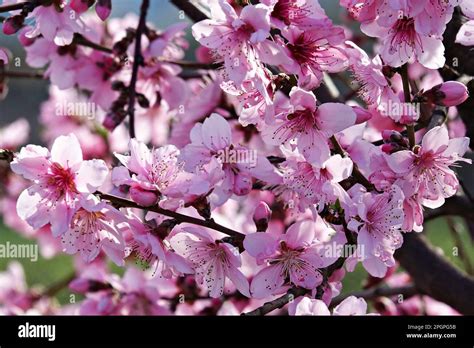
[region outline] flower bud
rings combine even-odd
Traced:
[[[130,190],[130,196],[133,201],[142,206],[147,207],[154,205],[158,202],[159,196],[158,192],[145,190],[139,187],[131,187]]]
[[[264,232],[266,231],[268,227],[268,223],[271,217],[272,212],[270,208],[267,203],[261,201],[257,206],[255,209],[253,216],[253,220],[257,228],[258,233],[259,232]]]
[[[98,0],[95,8],[97,14],[102,21],[105,21],[109,16],[111,12],[111,6],[112,8],[111,0]]]
[[[32,45],[35,41],[35,39],[34,38],[30,38],[26,36],[26,33],[30,31],[31,29],[31,27],[25,27],[21,29],[18,34],[18,38],[23,47],[27,47]]]
[[[448,81],[433,87],[433,88],[423,94],[423,96],[427,98],[427,100],[437,105],[449,107],[458,105],[464,102],[469,96],[468,90],[466,86],[460,82],[452,81]]]
[[[94,0],[71,0],[70,5],[70,6],[73,10],[79,14],[86,12],[94,3]]]
[[[369,120],[372,118],[372,114],[367,110],[361,107],[357,106],[352,106],[352,108],[356,115],[356,124],[360,124]]]
[[[398,150],[398,146],[392,143],[386,143],[381,146],[381,149],[384,153],[391,154],[397,150]]]
[[[25,17],[21,15],[16,15],[6,19],[3,24],[3,33],[6,35],[12,35],[19,31],[23,26],[24,20]]]

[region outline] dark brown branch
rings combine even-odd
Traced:
[[[208,19],[208,16],[188,0],[171,0],[171,3],[184,12],[192,21],[197,22],[207,19]]]
[[[40,79],[44,79],[44,76],[42,72],[38,72],[32,71],[33,72],[23,71],[3,71],[5,72],[0,72],[0,77],[13,78],[23,78]]]
[[[375,189],[374,185],[360,172],[356,163],[353,163],[353,166],[352,175],[356,181],[362,185],[369,191],[374,191]],[[346,154],[342,147],[340,145],[335,136],[332,136],[330,139],[336,152],[337,153],[344,157]]]
[[[96,195],[105,200],[107,200],[117,206],[122,207],[134,208],[143,209],[154,212],[170,217],[174,219],[179,223],[188,223],[212,229],[227,235],[235,238],[241,241],[244,239],[245,235],[241,233],[216,223],[213,219],[205,220],[200,219],[189,216],[155,206],[151,207],[144,207],[139,205],[132,201],[112,195],[96,192]]]
[[[75,34],[73,42],[78,45],[95,49],[96,50],[106,53],[110,54],[114,53],[112,49],[93,42],[89,40],[83,36],[79,34]]]
[[[436,209],[430,209],[426,210],[424,220],[426,222],[434,219],[439,217],[450,216],[461,216],[471,221],[474,221],[474,205],[466,197],[460,196],[454,196],[447,199],[446,200],[444,205]]]
[[[26,2],[22,2],[14,4],[9,4],[1,6],[0,7],[0,13],[8,12],[13,11],[22,10],[26,4],[27,5],[31,4],[32,3],[28,1],[24,1]]]
[[[252,311],[241,314],[244,316],[262,316],[267,314],[277,309],[282,308],[287,304],[292,301],[298,297],[302,296],[308,292],[308,290],[303,288],[294,287],[289,290],[286,294],[274,300],[267,302],[263,305]]]
[[[140,11],[140,17],[138,26],[136,31],[135,42],[134,60],[132,70],[132,75],[129,87],[129,102],[128,106],[129,122],[129,132],[131,138],[135,138],[135,112],[136,90],[136,85],[138,78],[138,74],[139,66],[143,64],[143,58],[141,48],[141,40],[146,28],[146,19],[150,2],[150,0],[143,0]]]
[[[404,95],[404,99],[405,103],[410,103],[412,99],[411,97],[410,88],[410,82],[408,74],[408,64],[404,64],[400,69],[400,74],[402,78],[403,89]],[[409,141],[410,148],[413,148],[416,142],[415,139],[415,129],[413,124],[407,124],[406,127],[407,134]]]
[[[3,161],[7,161],[9,164],[12,160],[13,162],[14,154],[12,151],[3,149],[0,149],[0,160]]]
[[[197,69],[214,70],[218,69],[223,66],[222,65],[221,63],[203,63],[191,61],[177,60],[161,60],[167,63],[174,64],[184,68],[193,69]]]
[[[350,296],[354,296],[359,298],[363,298],[367,300],[372,300],[381,297],[390,297],[395,296],[402,295],[405,299],[420,293],[415,286],[413,284],[399,287],[388,287],[384,286],[376,287],[369,289],[358,291],[346,294],[342,294],[334,298],[331,303],[331,307],[337,306],[339,304],[344,300]]]
[[[402,247],[396,251],[395,256],[402,266],[410,275],[418,289],[437,300],[447,304],[463,314],[468,315],[474,315],[474,303],[471,298],[474,293],[474,280],[456,268],[451,264],[441,255],[429,245],[423,237],[412,232],[404,235],[404,242]]]

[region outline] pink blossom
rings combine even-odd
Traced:
[[[25,35],[30,38],[37,37],[41,35],[49,41],[54,41],[55,44],[59,46],[63,46],[71,44],[75,33],[82,33],[86,30],[84,24],[80,18],[70,6],[66,4],[65,0],[60,1],[61,11],[58,10],[55,5],[43,6],[39,6],[34,9],[29,16],[35,19],[35,25],[31,31]]]
[[[87,197],[102,185],[108,172],[105,162],[101,160],[95,160],[83,161],[82,151],[77,138],[73,135],[58,137],[53,144],[50,152],[46,148],[34,145],[28,145],[22,148],[11,164],[12,170],[26,179],[33,181],[33,185],[23,191],[18,200],[17,207],[18,215],[25,220],[34,228],[39,228],[50,222],[53,235],[58,236],[66,232],[71,223],[74,214],[78,208],[78,203]]]
[[[191,144],[189,144],[182,150],[182,158],[185,164],[185,169],[192,172],[197,167],[204,165],[214,160],[218,160],[221,164],[224,175],[224,180],[216,189],[220,202],[224,202],[233,194],[240,195],[245,195],[249,193],[252,187],[252,178],[255,177],[261,180],[273,183],[278,182],[280,178],[275,169],[270,163],[268,159],[252,150],[232,143],[232,133],[231,128],[227,121],[221,116],[217,114],[213,114],[203,122],[195,125],[191,132]],[[240,154],[242,158],[237,157]]]
[[[380,111],[382,115],[388,115],[397,122],[402,115],[391,112],[388,108],[390,103],[402,103],[393,89],[389,80],[382,72],[383,64],[380,56],[378,55],[371,60],[366,52],[352,42],[345,42],[351,47],[348,51],[350,55],[350,67],[358,84],[358,92],[360,96],[367,104],[370,108],[374,108]]]
[[[298,85],[309,90],[319,86],[323,77],[323,72],[327,72],[334,73],[344,71],[348,66],[348,58],[343,48],[338,46],[343,44],[345,39],[344,30],[329,23],[322,23],[319,25],[314,25],[309,29],[305,30],[291,26],[281,31],[288,43],[279,42],[290,59],[290,63],[283,62],[282,65],[285,71],[290,74],[296,74],[298,77]]]
[[[84,315],[169,315],[170,311],[162,305],[159,288],[155,282],[146,274],[137,269],[132,267],[127,269],[122,278],[115,275],[106,274],[105,271],[87,270],[71,284],[74,291],[86,292],[86,299],[80,305],[79,314]]]
[[[460,5],[462,10],[463,14],[470,19],[464,23],[457,34],[455,42],[459,43],[465,46],[474,46],[474,6],[471,1],[467,0],[462,0]]]
[[[316,299],[311,299],[307,297],[302,297],[304,298],[298,299],[291,304],[289,310],[290,315],[331,315],[331,314],[327,306],[323,301]],[[339,316],[373,315],[371,314],[367,314],[367,302],[362,298],[358,298],[354,296],[350,296],[345,299],[333,309],[333,315]]]
[[[144,268],[153,267],[155,272],[159,273],[161,277],[168,278],[175,276],[186,274],[192,274],[193,270],[190,265],[182,256],[177,254],[172,248],[168,238],[164,237],[164,233],[160,233],[159,227],[155,229],[150,225],[142,222],[136,217],[132,215],[129,220],[130,229],[133,233],[129,237],[127,241],[129,245],[130,251],[139,261]]]
[[[144,201],[137,200],[137,204],[152,205],[157,202],[161,194],[165,194],[169,186],[173,184],[180,172],[182,165],[178,162],[179,151],[175,146],[169,145],[150,151],[145,144],[141,143],[132,138],[129,145],[131,151],[129,156],[114,154],[125,167],[115,167],[112,173],[112,179],[115,185],[126,185],[131,186],[132,198],[139,198],[143,195]],[[152,194],[155,199],[149,199],[147,193]],[[137,195],[133,196],[133,190],[138,190]]]
[[[367,35],[374,37],[379,37],[382,41],[381,56],[384,62],[389,65],[395,67],[399,67],[405,63],[417,61],[427,68],[432,69],[436,69],[442,67],[445,61],[444,54],[444,47],[442,41],[441,35],[434,35],[426,33],[431,31],[428,26],[432,27],[439,24],[431,24],[440,13],[435,11],[436,15],[427,16],[423,13],[425,1],[409,1],[405,2],[393,1],[386,1],[378,8],[377,13],[381,14],[372,21],[363,23],[361,27],[362,31]],[[422,20],[419,20],[417,16],[423,16]],[[419,24],[426,20],[428,24]],[[396,10],[399,15],[393,15]],[[450,20],[449,15],[444,20]]]
[[[343,190],[338,183],[350,176],[352,172],[353,162],[348,158],[343,158],[339,155],[335,155],[330,157],[320,165],[311,163],[307,161],[301,156],[297,154],[286,155],[287,160],[280,165],[283,172],[283,183],[289,189],[293,190],[298,194],[300,202],[305,206],[316,204],[320,212],[327,203],[335,201],[338,197],[340,192]]]
[[[278,145],[286,143],[297,138],[297,145],[300,152],[309,161],[320,165],[328,159],[330,154],[330,150],[328,142],[328,138],[338,132],[355,124],[356,115],[350,106],[338,103],[325,103],[319,106],[316,105],[316,98],[312,92],[308,92],[294,86],[290,93],[290,103],[289,107],[279,111],[273,122],[262,130],[262,136],[265,142],[274,145]]]
[[[4,149],[8,149],[12,150],[25,143],[27,140],[30,129],[28,121],[24,118],[20,118],[5,127],[0,128],[0,148]]]
[[[213,50],[224,62],[226,77],[239,85],[245,80],[255,77],[261,66],[261,60],[270,64],[284,59],[273,42],[267,39],[270,34],[270,11],[268,7],[262,4],[245,6],[238,15],[235,10],[226,0],[219,0],[215,5],[211,6],[211,18],[197,23],[192,27],[193,35],[201,44]]]
[[[357,208],[357,214],[348,222],[348,228],[358,234],[357,241],[358,245],[363,246],[364,254],[362,258],[363,267],[373,276],[378,277],[383,277],[388,268],[395,265],[393,254],[402,244],[403,240],[400,230],[402,226],[404,217],[402,206],[404,196],[399,186],[393,185],[390,191],[385,192],[381,194],[365,193],[356,194],[354,198],[354,202]]]
[[[293,25],[302,29],[309,29],[314,25],[326,20],[329,21],[323,9],[320,5],[317,0],[263,0],[260,2],[270,7],[271,11],[271,21],[272,25],[280,29],[284,28],[286,26]]]
[[[215,241],[205,230],[194,228],[186,228],[174,235],[170,241],[172,246],[179,254],[183,256],[192,263],[199,283],[207,288],[211,297],[219,297],[224,293],[225,279],[229,278],[239,291],[245,296],[250,297],[248,281],[239,268],[241,265],[241,260],[239,252],[237,248],[227,243]]]
[[[291,284],[309,289],[313,289],[321,283],[323,279],[319,269],[327,266],[335,261],[335,259],[329,258],[325,258],[317,247],[317,243],[316,234],[321,227],[309,220],[305,220],[292,224],[286,232],[278,239],[267,233],[258,232],[247,235],[244,241],[244,247],[249,254],[256,258],[259,264],[263,264],[266,266],[256,274],[252,281],[250,290],[253,298],[264,298],[273,294],[281,293],[285,289],[285,285],[288,279]]]
[[[469,145],[469,138],[465,137],[461,138],[449,139],[448,132],[445,127],[439,126],[427,132],[424,136],[420,147],[416,147],[414,151],[405,150],[394,153],[388,157],[388,164],[393,171],[401,175],[402,179],[400,184],[406,195],[411,195],[417,193],[421,203],[425,206],[431,208],[436,208],[444,204],[445,199],[454,195],[458,189],[459,183],[454,171],[449,167],[460,161],[471,163],[471,159],[466,159],[462,157],[467,150]]]
[[[124,266],[125,250],[125,244],[122,234],[122,229],[127,228],[125,217],[121,212],[104,202],[92,202],[80,208],[74,213],[69,228],[62,236],[62,244],[65,252],[69,254],[74,254],[79,253],[84,261],[89,263],[96,258],[102,249],[110,259],[120,266]]]

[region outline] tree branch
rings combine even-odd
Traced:
[[[184,12],[189,18],[195,22],[198,22],[203,20],[208,19],[208,16],[204,13],[189,0],[171,0],[171,3]]]
[[[148,11],[150,0],[143,0],[140,11],[140,17],[138,26],[136,32],[135,41],[135,45],[134,60],[132,70],[132,75],[129,87],[129,102],[128,106],[129,120],[129,132],[131,138],[135,138],[135,111],[136,89],[136,82],[137,84],[139,66],[143,64],[143,58],[141,50],[141,42],[142,36],[146,28],[146,18]]]
[[[12,78],[23,78],[40,79],[44,79],[44,76],[42,72],[38,72],[32,71],[33,72],[23,71],[5,71],[1,72],[0,70],[0,79],[1,77]]]
[[[158,206],[146,207],[141,206],[134,202],[126,199],[111,195],[98,192],[94,193],[101,198],[108,201],[117,206],[127,208],[125,207],[143,209],[154,212],[173,218],[180,223],[188,223],[212,229],[232,237],[234,237],[241,241],[244,239],[245,235],[239,232],[226,227],[216,223],[213,219],[205,220],[200,219],[189,216],[175,212],[170,210],[164,209]]]
[[[93,42],[81,35],[76,33],[74,37],[74,43],[81,46],[92,48],[99,51],[110,54],[114,53],[112,49]]]
[[[423,237],[412,232],[404,235],[404,242],[402,247],[396,251],[395,256],[402,266],[411,276],[417,289],[435,299],[449,305],[461,313],[467,315],[474,315],[474,302],[471,300],[474,293],[474,280],[456,268],[451,264],[441,255],[429,245]]]
[[[267,314],[277,309],[282,308],[287,304],[292,301],[296,298],[302,296],[309,291],[306,289],[297,287],[293,287],[284,295],[274,300],[267,302],[263,305],[252,311],[241,314],[244,316],[262,316]]]
[[[22,2],[14,4],[9,4],[1,6],[0,7],[0,13],[8,12],[13,11],[22,10],[25,5],[28,5],[32,3],[29,1],[24,1],[26,2]]]
[[[375,299],[379,297],[389,297],[401,295],[405,298],[413,296],[420,293],[414,284],[404,286],[396,287],[391,287],[381,286],[359,291],[352,292],[347,294],[342,294],[334,298],[331,303],[331,307],[337,306],[339,304],[344,300],[350,296],[354,296],[359,298],[363,298],[367,300],[371,300]]]

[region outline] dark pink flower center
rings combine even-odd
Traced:
[[[410,46],[413,50],[417,44],[422,48],[422,43],[420,37],[415,29],[414,19],[412,18],[404,17],[398,20],[391,29],[391,33],[393,33],[393,37],[391,41],[390,50],[392,52],[396,52],[402,46]]]
[[[61,166],[61,165],[57,163],[53,163],[50,168],[50,172],[47,177],[47,181],[48,185],[53,186],[58,194],[59,196],[63,196],[69,193],[78,193],[75,184],[75,176],[73,172],[69,168],[65,168]]]

